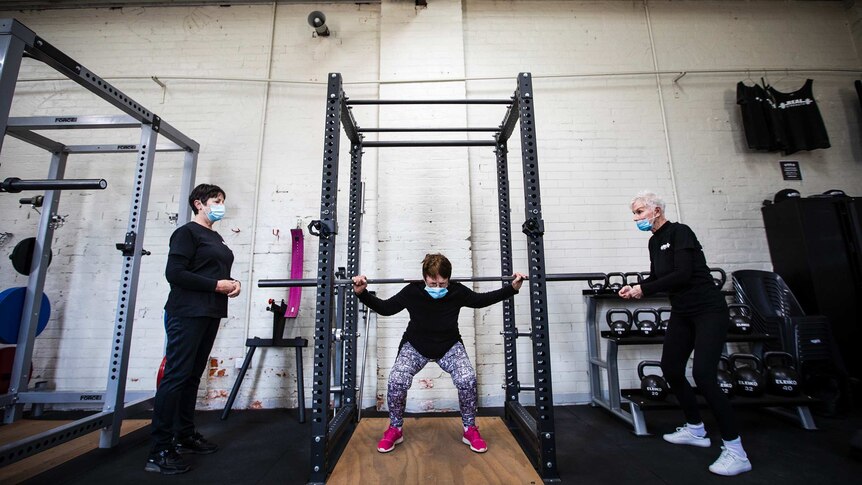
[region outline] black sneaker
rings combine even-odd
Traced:
[[[194,433],[194,434],[185,438],[175,438],[175,451],[180,454],[210,454],[216,452],[218,449],[218,445],[208,441],[199,433]]]
[[[156,452],[151,452],[148,458],[145,468],[145,472],[154,472],[168,475],[181,474],[190,470],[190,465],[186,463],[184,459],[173,449],[166,449]]]

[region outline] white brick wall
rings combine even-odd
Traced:
[[[452,261],[454,276],[471,273],[470,229],[471,225],[469,164],[467,148],[380,148],[379,153],[377,200],[378,212],[377,241],[377,268],[366,270],[390,277],[421,278],[421,261],[427,252],[442,252]],[[460,78],[464,76],[464,52],[460,1],[438,1],[434,8],[418,9],[410,2],[384,2],[381,7],[381,41],[380,76],[382,81],[400,81],[414,79]],[[423,106],[380,106],[379,117],[380,127],[398,127],[467,126],[465,105]],[[447,374],[435,364],[431,364],[416,376],[407,410],[457,409],[457,394]],[[377,395],[385,397],[388,375],[396,355],[401,336],[407,323],[407,311],[395,317],[378,318],[377,375]],[[464,82],[384,84],[380,87],[380,99],[462,99],[466,97]],[[381,140],[454,139],[460,134],[387,133],[380,136]],[[474,328],[468,311],[463,311],[461,331],[469,355],[475,360]],[[398,285],[377,288],[380,297],[389,297],[401,289]],[[368,116],[363,112],[357,112],[357,116]]]
[[[227,190],[229,215],[219,229],[236,255],[234,275],[244,281],[244,295],[233,301],[212,354],[217,364],[201,389],[200,407],[221,408],[244,353],[244,338],[268,335],[271,317],[264,309],[266,299],[286,297],[287,292],[257,289],[256,280],[286,276],[291,256],[289,229],[318,218],[324,87],[327,72],[342,72],[351,98],[494,98],[511,96],[518,72],[533,72],[547,262],[550,273],[647,269],[646,236],[635,232],[625,205],[638,189],[659,190],[697,233],[711,263],[728,269],[771,267],[759,210],[761,201],[785,186],[810,194],[837,187],[859,195],[860,114],[851,74],[767,75],[777,89],[790,91],[811,76],[833,148],[788,157],[801,162],[803,182],[783,182],[776,162],[786,157],[747,151],[735,99],[735,85],[745,74],[689,74],[674,84],[672,74],[622,76],[558,77],[576,74],[653,71],[653,55],[642,2],[435,0],[425,10],[405,1],[385,0],[379,5],[279,5],[272,36],[273,6],[192,7],[0,12],[0,17],[13,17],[202,144],[197,180],[217,183]],[[413,277],[425,252],[442,251],[452,259],[456,275],[499,273],[495,160],[490,148],[369,149],[362,159],[367,198],[363,234],[363,271],[373,276]],[[113,245],[124,237],[132,175],[128,156],[71,156],[67,177],[105,177],[110,185],[104,192],[63,192],[60,210],[70,221],[55,233],[54,258],[46,287],[53,304],[52,323],[37,341],[34,373],[60,389],[104,388],[120,258]],[[659,69],[668,72],[750,67],[752,79],[764,68],[859,67],[857,10],[845,10],[840,2],[652,2],[648,5]],[[144,246],[154,253],[142,265],[128,388],[150,389],[163,351],[162,309],[168,289],[162,274],[172,225],[166,215],[176,211],[182,156],[158,155]],[[582,284],[549,283],[555,402],[583,402],[588,391]],[[479,375],[481,405],[500,405],[503,379],[499,305],[485,310],[462,312],[461,330]],[[503,106],[356,107],[355,117],[361,126],[496,126],[502,118]],[[111,114],[117,111],[68,81],[18,83],[12,115]],[[236,406],[296,406],[293,351],[271,349],[258,353]],[[376,318],[369,353],[364,406],[381,398],[407,316]],[[408,402],[408,409],[448,409],[458,405],[450,379],[433,364],[419,376]],[[9,138],[0,157],[0,177],[44,178],[50,156]],[[524,218],[518,134],[514,134],[509,150],[516,269],[526,271],[525,238],[517,230]],[[4,254],[20,239],[34,235],[38,216],[9,195],[0,198],[0,231],[15,233]],[[63,141],[137,143],[138,133],[125,129],[117,133],[76,132],[57,136]],[[621,351],[623,385],[634,385],[633,368],[640,359],[658,357],[657,348]],[[286,334],[311,337],[314,299],[307,288],[300,316]],[[314,39],[304,19],[313,8],[325,11],[333,36]],[[347,139],[342,137],[340,234],[346,235]],[[46,67],[25,59],[21,78],[59,77]],[[529,344],[519,343],[520,381],[531,384]],[[305,275],[314,278],[318,240],[306,239]],[[6,268],[0,274],[0,287],[26,286],[26,279]],[[516,297],[518,318],[524,323],[529,304],[523,295]],[[269,78],[300,83],[272,82],[265,104],[265,84],[249,80]],[[385,134],[378,139],[413,139],[423,135]],[[168,84],[166,92],[148,78],[155,74]],[[376,288],[384,298],[399,290],[393,286]]]

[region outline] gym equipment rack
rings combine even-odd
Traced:
[[[545,482],[559,482],[556,454],[546,282],[556,275],[555,281],[576,281],[605,278],[604,273],[546,275],[543,239],[544,229],[540,195],[536,127],[531,74],[526,72],[518,74],[516,90],[510,99],[448,100],[349,100],[342,88],[342,76],[338,73],[329,73],[326,106],[320,220],[312,221],[308,228],[311,234],[319,237],[317,280],[297,280],[297,286],[316,286],[316,301],[312,390],[310,483],[324,483],[356,427],[360,403],[356,403],[357,300],[346,277],[360,274],[360,225],[362,200],[361,167],[363,149],[371,147],[415,147],[494,146],[496,157],[501,258],[501,275],[513,274],[509,194],[507,142],[519,124],[524,183],[525,219],[521,229],[527,236],[529,270],[530,332],[519,332],[515,326],[513,297],[503,302],[503,328],[505,355],[505,419],[508,427]],[[390,128],[362,129],[355,120],[350,106],[384,104],[506,104],[505,116],[498,128]],[[350,178],[346,268],[335,269],[335,250],[340,138],[340,126],[350,141]],[[493,133],[493,140],[407,141],[363,141],[363,132],[417,132],[484,131]],[[532,339],[534,385],[524,387],[518,382],[516,340],[519,336]],[[535,397],[535,416],[519,402],[519,393],[533,390]],[[292,280],[260,280],[259,287],[290,287]],[[506,281],[504,276],[459,279],[465,281]],[[369,283],[406,283],[403,279],[373,280]],[[330,416],[330,394],[334,394],[335,412]],[[331,377],[333,355],[335,360],[334,387]]]
[[[7,178],[3,191],[46,190],[22,315],[9,392],[0,397],[0,406],[5,408],[4,423],[11,423],[20,418],[25,404],[64,403],[102,404],[102,411],[37,435],[0,446],[0,467],[4,466],[101,428],[100,448],[110,448],[118,444],[123,417],[149,405],[155,391],[125,392],[141,257],[146,253],[143,248],[147,209],[156,152],[184,152],[183,174],[178,196],[178,224],[190,220],[191,216],[187,201],[195,180],[199,144],[176,129],[146,108],[53,46],[15,19],[0,19],[0,150],[6,134],[52,153],[48,180],[28,181]],[[105,390],[83,392],[71,391],[40,392],[27,390],[29,371],[43,290],[61,189],[81,189],[81,181],[63,179],[69,154],[126,153],[135,155],[134,185],[124,241],[117,244],[123,258]],[[21,63],[24,56],[41,61],[127,114],[111,116],[72,116],[8,117]],[[106,145],[66,145],[37,133],[39,131],[94,128],[140,128],[140,144]],[[171,142],[161,146],[156,145],[160,134]]]
[[[598,319],[598,308],[601,302],[613,301],[617,302],[622,301],[615,290],[599,288],[582,291],[587,307],[586,323],[591,402],[592,406],[600,406],[616,417],[632,426],[634,434],[638,436],[649,436],[643,411],[662,409],[676,409],[680,406],[674,395],[668,396],[665,401],[657,401],[646,398],[639,389],[621,389],[619,381],[619,369],[617,361],[619,346],[632,345],[661,345],[664,341],[664,336],[652,336],[648,337],[633,335],[618,337],[610,331],[601,331]],[[734,396],[729,402],[734,406],[744,406],[773,408],[778,414],[797,420],[804,429],[810,430],[817,429],[808,407],[816,400],[803,395],[796,397],[784,397],[768,395],[756,398],[739,396]],[[756,345],[775,340],[776,336],[765,334],[737,334],[729,333],[725,342],[730,343],[748,342]],[[663,293],[646,297],[637,301],[663,300],[667,298]],[[601,343],[603,339],[606,343],[605,356],[604,360],[600,357]],[[699,405],[705,406],[705,400],[698,394]],[[786,407],[794,408],[795,414],[784,409],[778,409]],[[606,374],[606,386],[603,381],[602,374],[603,369]],[[733,292],[722,292],[726,296],[731,296]]]

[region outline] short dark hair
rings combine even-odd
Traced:
[[[423,260],[422,267],[423,277],[431,276],[432,277],[440,276],[446,279],[451,278],[452,268],[451,262],[443,255],[439,253],[427,254]]]
[[[217,197],[220,193],[226,200],[226,194],[219,186],[210,184],[200,184],[191,191],[188,201],[192,209],[194,214],[198,214],[198,210],[195,206],[194,202],[199,201],[204,205],[211,198]]]

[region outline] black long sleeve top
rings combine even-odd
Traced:
[[[694,233],[688,226],[680,223],[666,222],[651,237],[648,244],[651,263],[650,270],[651,275],[642,282],[641,286],[644,296],[665,292],[669,294],[671,306],[675,312],[689,314],[726,309],[725,299],[714,283],[705,259],[702,247]]]
[[[195,222],[189,222],[175,230],[171,237],[165,275],[171,289],[165,307],[166,312],[171,316],[196,317],[209,317],[222,318],[227,316],[228,295],[215,292],[218,280],[229,279],[234,256],[232,252],[218,233]]]
[[[421,354],[430,359],[440,359],[455,344],[462,341],[458,326],[458,318],[461,307],[482,308],[504,300],[518,293],[510,284],[497,290],[481,293],[475,292],[460,283],[450,282],[446,296],[435,300],[425,291],[423,283],[415,282],[407,285],[398,293],[389,299],[383,300],[364,290],[358,297],[361,301],[380,315],[388,316],[393,315],[405,309],[409,311],[410,319],[399,348],[407,341]]]

